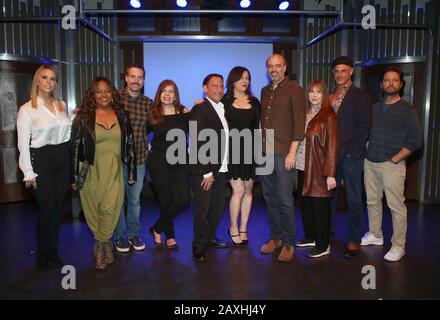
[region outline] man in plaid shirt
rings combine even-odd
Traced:
[[[147,122],[149,117],[152,100],[142,94],[142,90],[145,78],[145,68],[135,65],[129,65],[125,71],[125,77],[126,87],[120,90],[121,100],[121,104],[129,113],[135,141],[137,168],[137,176],[136,183],[132,185],[127,184],[127,168],[124,164],[123,169],[125,185],[125,201],[123,205],[118,223],[114,233],[115,245],[118,252],[129,252],[131,246],[136,250],[143,250],[145,245],[139,237],[140,225],[139,221],[140,213],[140,197],[143,187],[145,172],[145,163],[147,156]],[[128,243],[125,235],[126,231],[128,236]]]

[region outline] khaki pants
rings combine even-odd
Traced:
[[[382,237],[382,203],[383,193],[385,193],[386,199],[392,215],[393,231],[393,235],[391,241],[393,246],[405,248],[407,225],[407,208],[405,204],[404,189],[404,184],[406,176],[406,170],[405,161],[395,164],[389,161],[377,163],[371,162],[365,159],[364,168],[364,180],[367,198],[367,202],[369,223],[369,231],[376,237]]]

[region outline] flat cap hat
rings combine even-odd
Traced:
[[[340,56],[336,58],[335,58],[333,62],[332,63],[332,69],[334,69],[336,65],[343,64],[349,66],[353,68],[353,63],[352,59],[346,56]]]

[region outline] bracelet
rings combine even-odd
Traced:
[[[394,160],[390,159],[390,163],[391,162],[394,164],[398,164],[400,162],[395,162]]]

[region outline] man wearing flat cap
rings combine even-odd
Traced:
[[[362,192],[363,183],[362,178],[364,161],[366,150],[365,146],[370,132],[372,121],[372,112],[371,101],[368,95],[362,91],[352,83],[353,63],[349,57],[345,56],[340,56],[335,59],[332,64],[332,71],[336,85],[330,96],[330,102],[336,112],[338,120],[340,147],[339,152],[337,172],[337,187],[333,195],[332,202],[332,230],[334,233],[334,228],[340,183],[343,181],[346,197],[348,225],[348,239],[344,256],[347,258],[352,258],[358,254],[362,235],[363,213]]]

